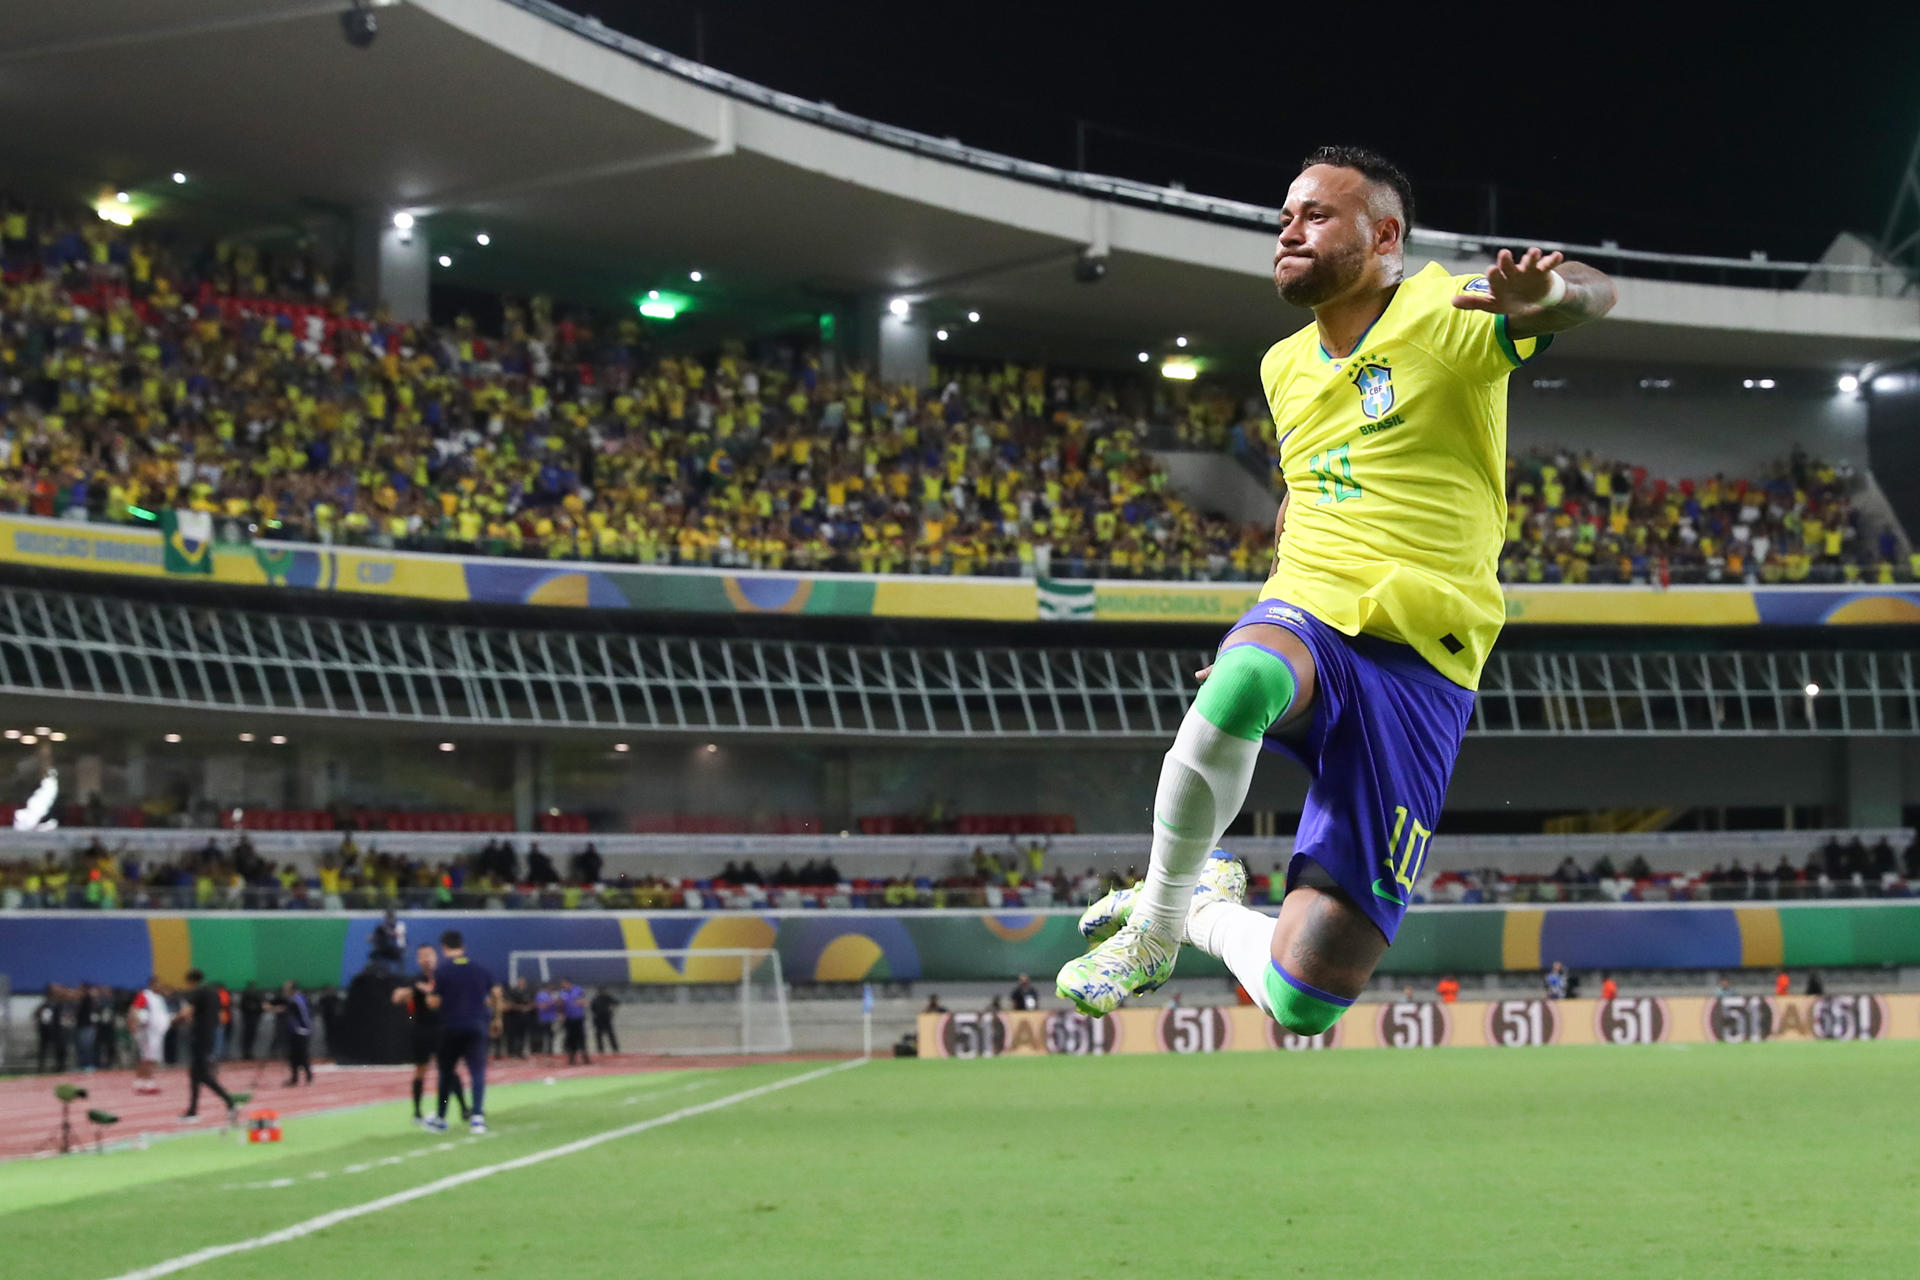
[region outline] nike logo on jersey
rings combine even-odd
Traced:
[[[1383,888],[1384,880],[1377,879],[1371,884],[1372,892],[1378,897],[1402,906],[1408,905],[1403,899]]]

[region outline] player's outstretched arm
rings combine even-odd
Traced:
[[[1565,331],[1604,317],[1617,302],[1617,291],[1611,279],[1596,268],[1566,259],[1560,252],[1545,253],[1535,246],[1518,259],[1504,248],[1486,273],[1488,292],[1457,294],[1453,299],[1454,307],[1507,315],[1507,334],[1516,340]]]

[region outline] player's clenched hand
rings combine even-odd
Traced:
[[[1213,668],[1213,664],[1209,664],[1195,672],[1195,676],[1198,681],[1205,681],[1209,676]]]
[[[1502,249],[1497,259],[1487,270],[1488,293],[1456,293],[1451,302],[1456,308],[1501,314],[1510,314],[1540,304],[1548,295],[1552,287],[1552,273],[1565,259],[1561,252],[1545,253],[1535,246],[1516,261],[1510,250]]]

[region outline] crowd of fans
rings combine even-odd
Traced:
[[[1814,581],[1889,582],[1920,575],[1920,552],[1907,557],[1892,529],[1867,530],[1850,498],[1859,480],[1850,467],[1813,459],[1797,448],[1763,477],[1672,481],[1649,476],[1643,468],[1564,450],[1534,453],[1509,459],[1507,540],[1501,566],[1504,579],[1516,582],[1793,583]]]
[[[1909,897],[1920,891],[1920,836],[1899,852],[1884,835],[1869,847],[1858,835],[1844,842],[1833,836],[1798,863],[1784,854],[1771,869],[1761,862],[1718,864],[1703,872],[1659,871],[1638,854],[1618,865],[1605,854],[1585,869],[1569,856],[1550,876],[1518,876],[1496,870],[1442,873],[1423,889],[1428,900],[1441,902],[1664,901],[1887,897]]]
[[[173,507],[209,512],[234,534],[536,557],[772,569],[1254,580],[1268,570],[1272,529],[1205,516],[1178,498],[1145,444],[1152,432],[1189,446],[1231,448],[1271,474],[1273,436],[1262,409],[1208,388],[1094,379],[1028,365],[935,369],[925,385],[890,385],[811,349],[731,344],[707,358],[654,354],[642,320],[561,313],[547,298],[504,302],[502,332],[484,335],[466,315],[445,326],[408,325],[353,309],[314,253],[221,241],[185,255],[99,218],[7,211],[0,323],[0,511],[119,521]],[[1633,467],[1565,451],[1513,460],[1504,577],[1523,582],[1891,580],[1911,573],[1892,534],[1860,529],[1846,471],[1797,454],[1765,478],[1667,482]]]
[[[68,854],[0,862],[0,908],[163,909],[532,909],[753,910],[774,908],[899,909],[957,907],[1020,908],[1083,905],[1140,876],[1140,868],[1072,873],[1050,857],[1050,840],[1012,837],[999,852],[982,845],[950,865],[910,875],[869,876],[845,872],[828,858],[762,869],[750,858],[701,874],[657,875],[614,870],[591,840],[555,856],[533,841],[522,851],[503,837],[449,858],[412,857],[362,846],[348,833],[309,870],[265,860],[243,832],[224,848],[217,840],[168,857],[95,843]],[[1730,864],[1702,872],[1659,871],[1638,855],[1617,866],[1609,856],[1584,869],[1569,858],[1551,875],[1523,875],[1497,869],[1441,872],[1419,888],[1418,901],[1464,903],[1583,901],[1680,901],[1911,896],[1920,885],[1920,838],[1899,852],[1883,837],[1870,847],[1858,839],[1829,841],[1797,864],[1783,856],[1777,866]],[[1284,866],[1251,879],[1253,900],[1277,904],[1284,887]]]
[[[927,385],[890,385],[806,350],[731,344],[709,360],[651,355],[639,319],[597,324],[536,299],[505,304],[503,333],[483,336],[466,316],[443,328],[354,315],[337,295],[323,305],[230,307],[234,287],[268,282],[244,245],[211,253],[197,273],[145,247],[137,231],[51,221],[15,259],[0,294],[7,365],[14,370],[0,444],[0,509],[109,520],[172,506],[209,512],[226,524],[267,535],[534,556],[747,567],[979,573],[1259,576],[1269,557],[1270,530],[1204,517],[1179,500],[1143,445],[1146,403],[1122,403],[1121,390],[1027,365],[936,371]]]

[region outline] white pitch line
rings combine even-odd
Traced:
[[[661,1088],[629,1096],[621,1100],[621,1105],[629,1105],[663,1096],[702,1088],[717,1081],[720,1077],[708,1076],[671,1087]]]
[[[290,1242],[351,1220],[418,1200],[505,1172],[509,1172],[578,1153],[603,1144],[740,1103],[865,1064],[869,1060],[862,1057],[763,1085],[492,1165],[482,1166],[367,1202],[322,1214],[282,1229],[245,1240],[205,1248],[117,1276],[111,1280],[155,1280],[227,1256]]]

